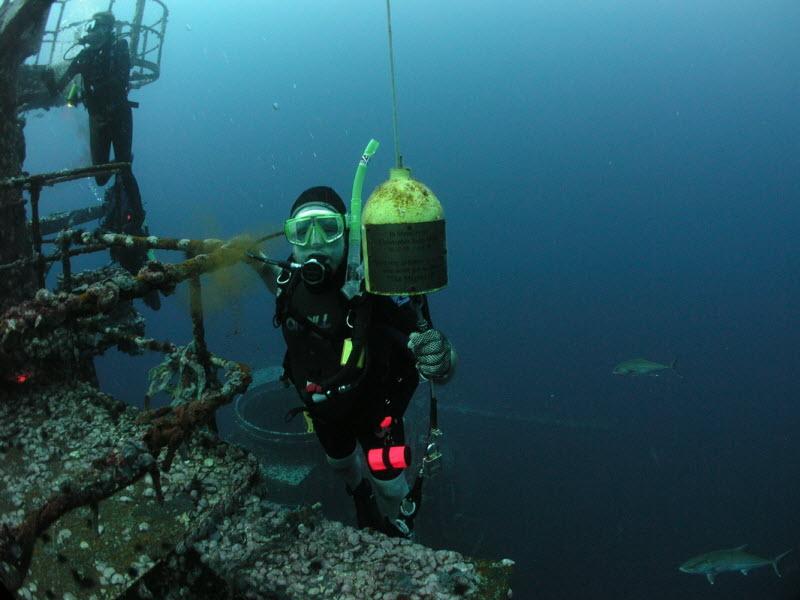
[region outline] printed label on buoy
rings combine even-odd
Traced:
[[[429,222],[414,223],[365,225],[365,246],[366,284],[368,292],[382,294],[407,294],[432,292],[447,285],[445,223],[443,219]]]

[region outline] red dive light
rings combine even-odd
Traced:
[[[0,385],[10,384],[23,385],[30,381],[34,374],[30,371],[15,371],[10,372],[0,372]]]
[[[367,459],[369,467],[373,472],[378,472],[390,469],[402,469],[408,467],[411,461],[411,454],[410,447],[405,444],[400,446],[389,446],[381,448],[371,449],[367,454]]]

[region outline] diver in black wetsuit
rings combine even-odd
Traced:
[[[293,246],[294,269],[254,261],[250,262],[276,297],[275,326],[280,326],[287,345],[283,374],[297,390],[331,466],[344,481],[348,492],[354,499],[359,527],[370,527],[393,536],[410,536],[414,518],[404,518],[399,506],[410,492],[403,468],[380,469],[362,459],[370,450],[405,445],[403,416],[421,376],[443,383],[451,377],[456,358],[451,345],[437,329],[417,332],[418,316],[408,297],[392,297],[363,294],[355,304],[340,292],[345,279],[346,245],[346,209],[343,200],[329,187],[314,187],[303,192],[295,202],[285,226],[286,237]],[[362,463],[367,462],[368,470],[364,478]],[[427,316],[427,302],[422,309]]]
[[[128,99],[131,63],[128,42],[114,34],[115,18],[111,12],[99,12],[94,15],[81,42],[85,46],[72,61],[66,71],[56,80],[52,71],[47,71],[47,84],[54,93],[61,89],[78,74],[82,79],[82,98],[89,115],[91,157],[94,165],[109,162],[112,145],[114,150],[114,160],[120,162],[132,162],[132,104]],[[113,186],[106,191],[106,201],[112,206],[102,226],[110,231],[140,236],[148,235],[139,186],[129,167],[117,175]],[[112,257],[134,275],[147,260],[147,253],[143,249],[114,247],[111,252]],[[160,309],[160,298],[154,290],[143,299],[154,310]],[[94,176],[98,185],[105,185],[111,177],[109,172]]]
[[[90,147],[93,164],[101,164],[109,161],[111,146],[113,146],[115,161],[132,162],[132,112],[128,97],[131,67],[129,49],[127,41],[116,36],[114,31],[115,19],[111,12],[100,12],[95,14],[87,29],[87,33],[79,42],[85,46],[71,62],[66,71],[56,80],[52,71],[48,71],[49,77],[48,85],[54,92],[60,90],[78,74],[82,77],[82,99],[89,113],[90,127]],[[105,185],[111,174],[101,174],[96,176],[97,185]]]

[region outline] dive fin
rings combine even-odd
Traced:
[[[710,584],[713,585],[715,582],[715,575],[712,573],[706,573],[706,576]]]

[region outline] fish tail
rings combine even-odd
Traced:
[[[778,577],[782,577],[782,576],[778,568],[778,564],[780,560],[791,552],[793,551],[790,549],[785,552],[779,555],[771,561],[772,566]]]
[[[676,368],[678,358],[674,358],[671,362],[669,366],[670,368],[678,377],[683,378],[684,376],[677,371]]]

